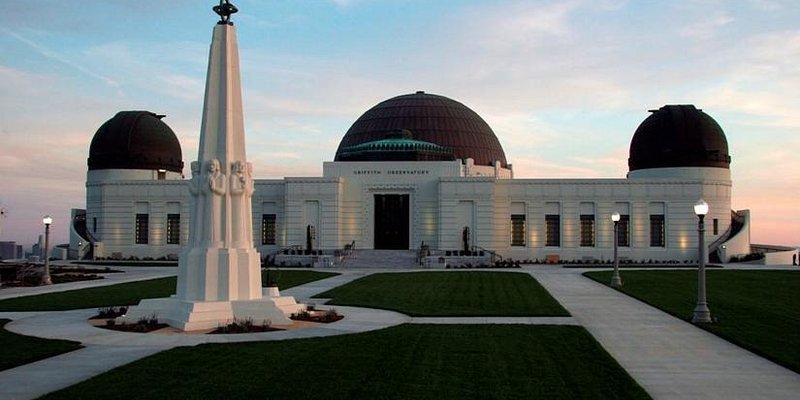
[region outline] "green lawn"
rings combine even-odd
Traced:
[[[707,271],[707,295],[712,317],[719,319],[717,323],[700,325],[705,329],[749,350],[766,357],[795,371],[800,372],[800,296],[800,271],[716,271]],[[690,321],[697,297],[697,271],[625,271],[621,273],[624,283],[622,291],[666,311],[682,319]],[[608,285],[611,278],[611,271],[589,272],[584,275]]]
[[[569,316],[568,312],[549,295],[534,278],[527,274],[514,272],[454,271],[387,273],[373,274],[315,296],[321,298],[333,298],[328,304],[367,307],[394,310],[413,316]]]
[[[12,368],[46,358],[67,352],[82,348],[81,343],[65,340],[58,340],[44,339],[20,335],[10,332],[4,329],[5,325],[11,320],[5,319],[0,319],[0,349],[4,349],[0,358],[0,371]]]
[[[121,367],[64,390],[47,395],[45,399],[71,399],[75,398],[116,399],[122,394],[128,399],[222,398],[227,399],[484,399],[646,399],[650,398],[582,327],[570,326],[474,325],[402,325],[395,327],[366,333],[322,338],[233,344],[215,344],[176,348]]]
[[[270,278],[275,281],[281,290],[311,282],[339,275],[338,273],[313,271],[312,270],[282,269],[270,268]],[[262,281],[265,286],[267,281],[265,272],[262,272]]]
[[[176,276],[157,279],[99,287],[8,299],[0,301],[0,311],[56,311],[110,306],[131,305],[138,304],[141,299],[167,297],[175,293],[176,283]],[[326,278],[338,274],[327,272],[319,272],[307,270],[281,270],[277,281],[279,288],[284,289],[312,281]]]

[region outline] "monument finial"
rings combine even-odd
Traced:
[[[235,13],[238,12],[238,8],[227,0],[220,0],[219,5],[212,8],[214,12],[220,16],[220,20],[217,24],[226,25],[233,25],[233,21],[230,21],[230,16]]]

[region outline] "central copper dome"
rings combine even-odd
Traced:
[[[508,167],[505,154],[495,134],[486,122],[475,112],[461,103],[446,97],[422,92],[398,96],[384,101],[368,110],[354,122],[341,141],[337,150],[335,161],[375,161],[374,158],[361,160],[343,156],[347,150],[361,144],[388,139],[399,130],[410,131],[414,139],[435,144],[451,150],[456,159],[473,158],[476,165],[493,165],[494,161],[500,161],[503,167]]]

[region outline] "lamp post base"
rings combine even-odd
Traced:
[[[612,277],[610,285],[615,288],[621,288],[623,285],[621,278],[618,274],[614,274]]]
[[[695,307],[691,323],[711,323],[712,321],[710,311],[706,304],[699,304]]]
[[[53,285],[51,277],[48,275],[44,276],[43,276],[41,280],[40,285]]]

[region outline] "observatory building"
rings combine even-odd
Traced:
[[[360,249],[418,250],[424,243],[436,257],[459,254],[466,244],[470,251],[520,260],[576,260],[611,259],[613,248],[612,212],[619,212],[618,241],[621,258],[678,262],[697,259],[697,220],[692,207],[701,197],[710,205],[705,239],[711,258],[726,261],[732,256],[750,253],[749,213],[731,209],[731,159],[725,134],[712,117],[691,105],[667,105],[649,113],[630,139],[628,176],[615,179],[517,179],[494,130],[475,112],[457,100],[418,91],[381,101],[358,118],[342,138],[333,161],[323,162],[323,176],[255,180],[255,193],[252,198],[252,224],[254,244],[263,256],[294,246],[305,248],[308,244],[328,255],[353,244]],[[145,258],[176,257],[189,238],[190,198],[182,150],[177,136],[158,115],[144,111],[122,111],[100,126],[91,143],[88,160],[86,210],[75,210],[70,246],[80,257]]]

